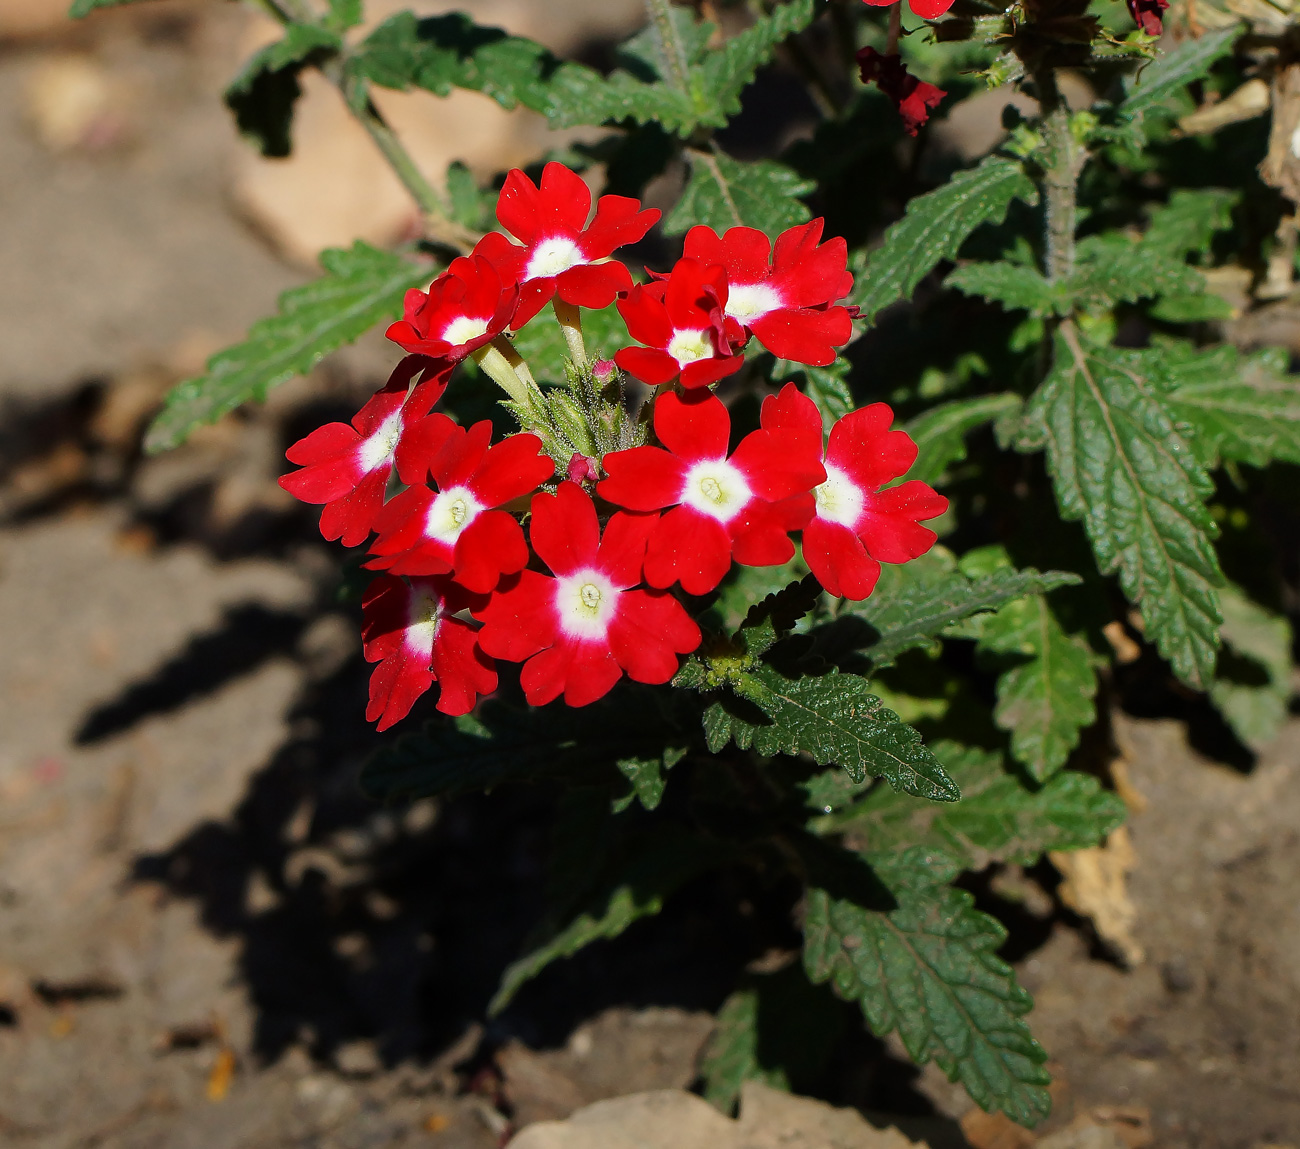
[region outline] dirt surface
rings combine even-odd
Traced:
[[[406,1146],[491,1149],[518,1127],[624,1093],[691,1086],[710,1018],[757,939],[720,890],[703,888],[621,940],[556,967],[490,1027],[482,1020],[498,971],[516,954],[541,898],[544,813],[509,795],[387,810],[366,804],[353,781],[370,746],[354,611],[338,598],[339,555],[274,485],[284,445],[378,384],[394,356],[375,338],[167,457],[140,459],[138,428],[161,391],[305,276],[277,259],[230,207],[233,133],[217,97],[244,29],[235,8],[215,6],[107,21],[63,39],[9,44],[0,62],[0,516],[0,1143],[21,1146]],[[1125,970],[1062,900],[1050,865],[974,883],[979,897],[1013,927],[1008,951],[1039,1002],[1032,1020],[1059,1074],[1057,1113],[1046,1135],[1084,1119],[1103,1123],[1127,1148],[1250,1149],[1300,1142],[1300,899],[1300,723],[1255,761],[1227,766],[1189,748],[1184,722],[1115,715],[1133,793],[1133,939],[1146,959]],[[1035,1139],[979,1115],[938,1073],[911,1069],[888,1044],[856,1036],[838,1052],[823,1093],[933,1146],[1027,1149]],[[85,145],[62,150],[41,141],[28,106],[32,75],[68,53],[93,61],[127,97]],[[1068,1131],[1044,1149],[1084,1144]]]

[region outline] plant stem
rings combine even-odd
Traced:
[[[576,368],[582,369],[586,367],[588,360],[581,324],[580,308],[576,305],[565,302],[556,294],[552,301],[555,314],[564,334],[570,358]]]
[[[899,41],[901,33],[901,1],[890,6],[885,55],[897,54]]]
[[[669,86],[682,93],[690,93],[689,65],[684,44],[678,35],[672,14],[672,0],[644,0],[648,19],[654,28],[669,70],[669,75],[664,77]]]
[[[472,357],[480,368],[502,388],[516,405],[522,422],[525,414],[531,418],[533,427],[523,426],[524,431],[545,426],[547,410],[546,403],[530,370],[506,336],[498,335],[492,342],[473,352]]]
[[[1086,159],[1086,151],[1074,137],[1071,130],[1069,109],[1061,98],[1053,70],[1045,68],[1035,77],[1043,118],[1043,130],[1048,149],[1048,161],[1043,180],[1046,205],[1046,274],[1050,282],[1059,282],[1073,273],[1075,260],[1075,235],[1077,224],[1077,181]]]

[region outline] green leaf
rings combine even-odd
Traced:
[[[719,598],[710,609],[720,629],[729,633],[739,629],[751,609],[767,597],[800,580],[808,574],[808,568],[797,554],[790,562],[774,567],[751,567],[734,564],[719,588]]]
[[[1179,677],[1196,688],[1206,688],[1212,678],[1220,619],[1217,589],[1224,582],[1211,540],[1217,532],[1204,501],[1214,487],[1176,427],[1163,398],[1172,385],[1163,352],[1082,346],[1068,323],[1057,334],[1053,369],[1029,404],[1020,450],[1044,445],[1063,518],[1082,519],[1102,574],[1118,573],[1123,592],[1140,608],[1147,632]]]
[[[685,756],[686,750],[669,746],[661,754],[653,756],[632,756],[621,758],[616,763],[618,769],[632,786],[626,797],[616,802],[616,809],[620,811],[628,806],[633,799],[638,799],[644,808],[651,811],[657,808],[661,800],[666,783],[666,773]]]
[[[1231,319],[1235,313],[1232,305],[1223,298],[1206,291],[1194,292],[1177,292],[1163,295],[1149,308],[1148,313],[1152,318],[1169,323],[1195,323]]]
[[[692,150],[688,152],[692,172],[681,197],[662,224],[668,234],[681,234],[697,224],[707,225],[720,233],[734,226],[749,226],[773,235],[812,218],[809,209],[797,198],[812,191],[816,184],[802,178],[790,168],[770,160],[747,162],[735,160],[722,153]]]
[[[758,1080],[772,1087],[787,1090],[791,1087],[782,1070],[764,1070],[758,1059],[759,1031],[759,999],[757,988],[747,987],[734,992],[724,1002],[717,1015],[715,1029],[700,1056],[699,1071],[704,1083],[704,1099],[724,1113],[730,1116],[745,1081]]]
[[[998,570],[974,579],[958,570],[950,554],[937,549],[905,565],[885,565],[875,591],[869,598],[857,603],[844,602],[840,612],[853,614],[868,621],[880,635],[864,652],[876,668],[887,666],[906,650],[927,645],[952,625],[977,613],[995,610],[1012,600],[1079,582],[1078,576],[1062,571],[1039,572],[1033,568]]]
[[[1065,295],[1073,305],[1084,310],[1099,310],[1120,303],[1172,293],[1190,294],[1204,291],[1204,275],[1180,260],[1164,256],[1158,250],[1116,234],[1086,237],[1078,243],[1078,266],[1065,287]]]
[[[741,110],[740,95],[744,88],[752,82],[759,67],[771,58],[776,47],[788,38],[811,24],[816,14],[815,0],[791,0],[779,5],[768,15],[760,17],[748,28],[725,42],[720,50],[704,50],[698,79],[693,78],[693,93],[700,125],[722,127]]]
[[[865,854],[919,847],[948,854],[967,870],[978,871],[995,862],[1031,865],[1045,852],[1094,847],[1125,820],[1125,805],[1116,795],[1103,789],[1094,776],[1071,771],[1060,771],[1038,789],[1005,770],[1001,753],[940,741],[932,749],[962,792],[962,801],[949,805],[926,804],[878,785],[858,801],[814,819],[808,827],[818,834],[842,834],[848,847]],[[814,779],[805,784],[811,806],[823,809],[835,779]]]
[[[405,801],[424,796],[488,790],[500,784],[544,775],[569,774],[598,779],[618,760],[670,752],[660,750],[681,717],[664,709],[665,694],[625,684],[599,703],[577,711],[560,706],[519,710],[496,701],[480,706],[478,716],[430,722],[420,732],[405,735],[380,747],[363,765],[360,780],[363,791],[381,801]]]
[[[343,44],[337,31],[308,24],[292,23],[285,26],[284,37],[263,48],[250,58],[226,90],[225,101],[234,114],[240,133],[257,143],[262,154],[269,157],[284,157],[291,153],[291,128],[294,105],[301,91],[297,76],[304,67],[317,63],[339,51]]]
[[[1207,468],[1217,467],[1223,458],[1261,468],[1272,460],[1300,463],[1300,378],[1287,373],[1287,354],[1280,349],[1267,349],[1245,357],[1228,344],[1200,352],[1189,344],[1171,343],[1163,347],[1176,384],[1163,398],[1172,415],[1187,432],[1196,455]]]
[[[740,639],[748,656],[755,658],[767,652],[778,640],[791,632],[802,619],[815,609],[823,593],[821,584],[810,574],[772,593],[749,609],[736,637]]]
[[[551,310],[548,308],[518,332],[514,339],[515,350],[526,360],[535,377],[544,382],[563,383],[566,378],[564,366],[570,355],[563,331]],[[615,305],[601,310],[581,309],[581,318],[585,345],[590,357],[612,358],[615,352],[631,342],[626,326]]]
[[[1169,258],[1182,260],[1195,253],[1203,255],[1208,253],[1215,234],[1232,226],[1232,210],[1240,200],[1241,192],[1211,187],[1207,189],[1175,189],[1166,204],[1153,207],[1149,213],[1149,223],[1141,242],[1146,249],[1156,251]]]
[[[149,452],[161,451],[179,445],[198,425],[215,421],[245,401],[264,399],[270,388],[311,370],[327,353],[353,341],[380,322],[399,316],[405,291],[432,280],[434,269],[358,242],[350,249],[326,249],[319,258],[327,274],[318,280],[281,295],[278,315],[254,323],[245,342],[219,352],[208,361],[205,375],[180,382],[167,396],[165,406],[150,428],[144,445]]]
[[[342,32],[360,24],[363,19],[363,0],[328,0],[329,10],[325,20],[326,26],[337,32]]]
[[[752,747],[762,756],[807,754],[819,765],[839,764],[855,781],[870,775],[885,778],[894,788],[935,801],[957,801],[960,793],[913,728],[903,723],[870,692],[867,680],[856,675],[834,672],[819,677],[787,678],[768,665],[736,675],[732,689],[761,713],[719,701],[711,705],[704,716],[709,747],[715,752],[731,738],[741,750]]]
[[[1034,268],[1005,261],[972,263],[957,269],[946,278],[945,285],[956,289],[968,295],[977,295],[999,304],[1006,310],[1028,310],[1034,315],[1045,316],[1057,311],[1062,295],[1060,288],[1048,282],[1042,274]]]
[[[1034,1126],[1050,1111],[1045,1051],[1036,1043],[1022,1017],[1032,1008],[1032,998],[1016,982],[1012,968],[995,955],[1007,933],[995,919],[974,909],[972,894],[947,886],[959,868],[944,856],[914,848],[900,855],[872,855],[871,866],[895,904],[892,909],[869,908],[826,889],[810,889],[804,926],[804,965],[811,981],[830,982],[841,997],[858,1002],[872,1031],[881,1038],[896,1030],[911,1059],[922,1064],[931,1060],[986,1110],[999,1109],[1021,1125]]]
[[[1240,25],[1234,24],[1182,42],[1172,49],[1161,52],[1154,61],[1140,71],[1130,85],[1130,92],[1118,109],[1121,115],[1132,118],[1155,106],[1179,88],[1204,77],[1215,62],[1230,52],[1242,29]]]
[[[904,429],[917,445],[918,455],[904,478],[908,480],[920,480],[933,485],[939,481],[951,465],[966,458],[965,437],[978,427],[1018,411],[1022,402],[1018,395],[1008,392],[951,401],[931,408],[908,422]]]
[[[828,367],[818,367],[781,359],[775,359],[770,374],[771,380],[779,385],[792,380],[796,376],[803,375],[802,391],[816,404],[822,417],[824,429],[828,432],[835,422],[855,408],[855,402],[847,377],[853,368],[850,362],[842,357],[838,358]]]
[[[469,230],[485,232],[495,228],[494,212],[496,195],[482,190],[470,169],[460,161],[455,161],[447,167],[446,184],[450,213],[453,219]]]
[[[1210,698],[1241,741],[1257,751],[1277,736],[1288,715],[1294,669],[1291,654],[1293,638],[1291,626],[1285,618],[1271,613],[1249,599],[1239,588],[1230,584],[1220,592],[1223,617],[1222,638],[1230,653],[1221,660],[1218,676],[1210,688]]]
[[[489,1016],[501,1013],[521,987],[555,961],[571,956],[595,941],[616,938],[639,919],[659,913],[669,895],[720,859],[718,851],[681,830],[660,832],[636,842],[614,874],[606,878],[584,908],[564,924],[548,932],[546,938],[505,969],[499,987],[488,1008]]]
[[[886,231],[882,245],[871,253],[852,302],[860,306],[863,318],[870,322],[881,309],[911,295],[919,281],[940,262],[955,258],[963,242],[981,223],[1001,223],[1012,199],[1018,198],[1030,204],[1037,203],[1037,192],[1018,161],[990,155],[976,167],[957,173],[948,183],[909,202],[905,215]]]

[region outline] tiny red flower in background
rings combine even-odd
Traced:
[[[646,383],[657,387],[679,376],[686,388],[705,387],[737,371],[743,365],[743,356],[736,353],[746,340],[742,327],[725,313],[728,296],[727,272],[721,265],[707,266],[695,259],[682,258],[667,277],[633,288],[628,296],[618,301],[618,308],[632,337],[646,346],[624,348],[615,354],[616,365]]]
[[[415,701],[437,681],[441,689],[436,709],[453,716],[468,713],[480,695],[496,690],[497,678],[493,663],[479,649],[477,632],[471,624],[453,617],[457,612],[485,604],[486,596],[475,596],[447,578],[425,578],[406,581],[383,574],[372,582],[363,596],[363,652],[367,661],[380,663],[371,676],[367,721],[376,721],[381,732],[407,715]]]
[[[905,474],[916,458],[917,446],[905,432],[889,429],[894,415],[886,403],[875,403],[842,417],[832,428],[824,457],[826,479],[814,490],[815,514],[803,529],[803,559],[824,588],[832,594],[855,600],[868,598],[878,580],[881,562],[903,563],[928,552],[938,536],[919,522],[937,517],[947,511],[948,499],[916,479],[882,491],[882,485]],[[797,435],[821,434],[821,417],[812,401],[788,385],[779,395],[765,399],[762,411],[765,424]]]
[[[504,278],[491,262],[477,253],[453,259],[447,271],[432,283],[427,293],[414,288],[407,292],[404,301],[404,317],[387,328],[386,336],[407,351],[446,358],[456,363],[489,342],[508,325],[519,305],[519,287],[512,281]]]
[[[752,566],[778,565],[795,554],[788,532],[803,526],[813,512],[812,487],[826,478],[821,462],[820,424],[814,434],[798,427],[773,429],[764,421],[761,429],[746,436],[729,458],[730,416],[724,404],[710,392],[691,394],[684,399],[671,392],[659,395],[654,408],[654,430],[663,447],[645,446],[607,454],[602,461],[608,477],[597,486],[600,497],[637,512],[672,508],[651,529],[645,561],[645,578],[652,586],[667,587],[677,580],[688,594],[702,594],[716,588],[733,561]],[[787,383],[786,392],[798,390]]]
[[[908,72],[897,54],[885,55],[870,47],[865,47],[856,54],[862,81],[866,83],[875,82],[879,88],[894,104],[909,135],[915,136],[919,127],[927,121],[931,110],[936,107],[947,93],[933,85],[919,80]],[[939,11],[947,11],[946,5]]]
[[[1163,13],[1169,6],[1169,0],[1126,0],[1131,16],[1142,32],[1159,37],[1163,31]]]
[[[444,393],[454,364],[413,354],[400,362],[386,385],[365,404],[349,424],[333,423],[321,427],[286,450],[286,458],[302,468],[280,478],[279,485],[304,502],[326,504],[319,523],[322,534],[328,540],[340,539],[345,546],[356,546],[365,540],[383,504],[385,490],[395,464],[404,481],[411,481],[409,433],[413,425],[425,415]],[[423,372],[425,378],[408,394],[409,382]]]
[[[503,573],[519,572],[528,562],[528,551],[521,527],[512,515],[496,508],[532,492],[555,472],[554,463],[541,452],[542,441],[534,434],[515,434],[490,447],[492,423],[482,420],[467,431],[443,415],[435,413],[413,430],[413,437],[423,436],[424,448],[413,446],[409,465],[416,474],[405,481],[419,483],[431,471],[438,493],[423,485],[412,486],[389,501],[376,520],[377,537],[367,567],[402,574],[423,575],[453,572],[457,581],[472,591],[491,592]]]
[[[602,539],[594,502],[575,484],[564,481],[553,495],[540,493],[533,498],[530,537],[534,549],[556,577],[526,569],[504,581],[487,606],[475,614],[485,623],[479,637],[482,650],[495,657],[526,662],[520,676],[528,703],[540,706],[563,694],[569,706],[583,706],[604,696],[625,672],[636,681],[658,685],[669,680],[679,668],[678,656],[692,652],[701,642],[700,630],[677,600],[664,592],[638,589],[646,540],[658,517],[616,513],[608,522]]]
[[[936,19],[948,11],[952,6],[955,0],[908,0],[908,6],[915,15],[926,20]],[[899,0],[863,0],[868,4],[873,6],[886,7]]]
[[[783,232],[774,245],[763,232],[747,227],[732,227],[720,238],[709,226],[695,226],[686,235],[684,254],[706,265],[722,265],[727,271],[728,292],[725,313],[749,329],[763,346],[780,358],[820,366],[830,365],[836,357],[836,347],[846,344],[853,334],[849,310],[833,305],[852,289],[853,277],[847,270],[847,242],[840,236],[821,243],[824,220],[817,219]]]
[[[661,215],[657,209],[642,209],[639,200],[615,195],[601,196],[590,226],[591,192],[582,178],[558,162],[547,163],[539,189],[520,169],[509,171],[497,205],[497,219],[523,246],[514,245],[500,232],[488,233],[474,250],[492,261],[506,279],[521,286],[520,306],[512,325],[518,330],[556,294],[567,303],[597,309],[610,305],[618,293],[630,290],[633,282],[626,266],[616,261],[602,262],[619,247],[641,240]]]

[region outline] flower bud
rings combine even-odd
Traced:
[[[567,478],[575,483],[593,482],[599,479],[599,470],[596,460],[579,452],[575,452],[569,462],[567,470]]]

